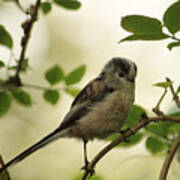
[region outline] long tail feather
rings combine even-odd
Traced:
[[[64,135],[65,134],[67,130],[63,130],[61,131],[58,129],[56,129],[56,130],[52,132],[38,142],[27,149],[8,162],[1,168],[0,169],[0,173],[4,170],[12,166],[21,161],[27,157],[34,152],[43,147],[46,145],[47,145],[53,142]]]

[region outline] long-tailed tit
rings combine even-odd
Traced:
[[[136,74],[137,70],[135,63],[129,60],[122,58],[116,57],[109,61],[105,66],[97,78],[96,78],[86,85],[75,99],[73,102],[69,112],[64,118],[62,122],[59,127],[52,132],[41,140],[26,150],[11,160],[0,169],[0,173],[7,168],[19,162],[37,150],[54,141],[60,138],[65,137],[73,137],[78,138],[83,140],[84,144],[84,155],[86,166],[88,162],[87,159],[86,144],[89,140],[93,140],[95,138],[103,139],[110,135],[114,133],[119,132],[123,124],[126,119],[134,101],[135,81]]]

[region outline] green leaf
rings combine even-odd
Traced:
[[[43,12],[45,15],[49,13],[51,11],[52,7],[51,3],[47,2],[43,2],[42,4],[41,2],[41,8]]]
[[[136,134],[131,136],[128,138],[127,137],[127,142],[121,142],[121,143],[116,146],[118,147],[129,147],[137,144],[141,141],[144,136],[145,135],[141,132],[137,132]],[[113,135],[108,137],[106,140],[110,141],[114,141],[115,140],[121,136],[120,133],[117,133]]]
[[[156,154],[161,152],[165,150],[166,147],[164,143],[158,139],[153,137],[148,137],[146,141],[146,146],[147,150],[149,150],[152,154]]]
[[[147,16],[137,15],[131,15],[123,17],[121,21],[121,25],[126,31],[131,32],[135,34],[161,34],[162,32],[162,26],[161,22],[157,19],[148,17]]]
[[[179,111],[174,113],[169,114],[169,116],[178,117],[180,117],[180,112]],[[174,123],[175,123],[175,122],[174,121]]]
[[[55,4],[56,4],[63,7],[64,8],[71,10],[76,10],[80,8],[81,7],[81,3],[77,0],[53,0]]]
[[[0,25],[0,44],[5,46],[11,49],[12,49],[13,45],[13,41],[10,34],[9,33],[4,27],[3,25]]]
[[[176,93],[177,94],[179,94],[180,90],[180,86],[178,86]]]
[[[140,121],[141,117],[142,114],[145,113],[146,113],[144,109],[141,107],[137,105],[134,105],[131,109],[130,114],[129,112],[128,118],[125,122],[125,126],[129,127],[130,128],[134,126]]]
[[[82,78],[85,73],[86,69],[85,65],[83,65],[79,67],[74,70],[68,75],[67,76],[65,79],[66,86],[67,85],[71,85],[79,82]]]
[[[169,43],[167,47],[170,51],[175,47],[176,47],[180,46],[180,42],[173,42]]]
[[[73,97],[75,97],[80,93],[80,89],[69,87],[67,87],[66,86],[65,91]]]
[[[97,175],[94,175],[90,177],[88,176],[87,180],[103,180],[101,176]],[[81,173],[77,175],[72,179],[75,180],[81,180],[83,175],[83,173]]]
[[[175,133],[180,134],[180,123],[172,122],[171,121],[171,126],[167,127],[169,128],[169,134],[174,134]],[[174,113],[167,115],[169,116],[176,117],[180,117],[180,112],[176,112]]]
[[[13,88],[11,89],[12,95],[16,101],[22,105],[27,106],[25,107],[30,107],[32,104],[31,96],[25,91],[20,88]]]
[[[180,134],[180,123],[177,123],[173,125],[170,127],[170,134],[174,133],[173,134],[175,133]]]
[[[123,147],[128,147],[133,146],[137,144],[141,141],[144,136],[144,133],[140,132],[135,133],[137,134],[130,136],[131,137],[127,138],[127,142],[123,142],[118,145],[118,146]]]
[[[0,92],[0,117],[1,117],[7,113],[11,105],[12,101],[11,102],[11,97],[5,92]]]
[[[166,138],[169,134],[170,132],[170,127],[175,124],[172,122],[166,122],[168,121],[164,122],[152,123],[146,126],[145,129],[146,131],[150,132],[155,135],[158,136]]]
[[[167,82],[161,82],[154,84],[154,86],[161,87],[166,89],[171,85],[173,84],[173,81],[169,81]]]
[[[17,66],[11,66],[7,68],[9,69],[7,70],[11,70],[15,71],[17,68]]]
[[[57,104],[58,101],[60,96],[59,91],[55,90],[54,90],[48,89],[50,90],[45,90],[43,94],[44,99],[49,103],[53,105]]]
[[[64,79],[64,75],[62,69],[61,70],[60,66],[56,65],[50,68],[46,71],[45,76],[46,80],[52,85],[54,85],[58,83]]]
[[[180,30],[180,21],[179,23],[180,15],[180,1],[178,1],[176,2],[169,7],[165,12],[163,18],[164,24],[171,33],[174,34]]]
[[[157,19],[145,16],[139,15],[130,15],[122,18],[121,22],[121,26],[127,31],[133,33],[133,34],[122,39],[120,42],[138,40],[160,40],[165,39],[169,37],[170,36],[162,32],[162,26],[161,22]]]
[[[0,60],[0,69],[5,66],[4,62]]]
[[[133,34],[124,38],[119,41],[119,43],[126,41],[130,41],[141,40],[160,40],[164,39],[169,38],[169,36],[163,33],[159,34],[149,34],[151,33],[147,34],[143,33],[145,34]]]

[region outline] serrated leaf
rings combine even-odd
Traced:
[[[13,45],[13,41],[11,36],[8,31],[7,31],[3,25],[0,25],[0,45],[3,45],[11,49],[12,49]]]
[[[167,47],[170,51],[175,47],[176,47],[180,46],[180,42],[173,42],[169,43]]]
[[[151,152],[152,154],[156,154],[161,152],[165,150],[166,147],[164,143],[158,139],[153,137],[148,137],[146,141],[146,146],[147,150]]]
[[[51,3],[47,2],[43,2],[42,4],[41,2],[41,8],[43,12],[45,15],[49,13],[51,11],[52,7]]]
[[[179,94],[180,92],[180,86],[178,86],[176,93],[177,94]]]
[[[32,104],[31,96],[29,95],[30,94],[20,88],[12,88],[11,91],[12,95],[16,101],[22,105],[27,106],[25,107],[30,107]]]
[[[103,180],[101,176],[97,175],[94,175],[90,177],[88,176],[87,180]],[[75,180],[81,180],[83,175],[83,173],[81,173],[77,175],[72,179]]]
[[[45,76],[46,80],[52,85],[54,85],[60,82],[64,79],[64,75],[62,69],[61,70],[60,66],[56,65],[50,68],[46,71]]]
[[[63,7],[64,8],[71,10],[76,10],[80,8],[81,7],[81,3],[77,0],[53,0],[55,4],[56,4]]]
[[[180,25],[179,21],[180,17],[180,1],[178,1],[174,3],[165,11],[163,18],[164,24],[171,33],[174,34],[180,30]]]
[[[86,69],[85,65],[83,65],[79,67],[72,71],[70,74],[65,77],[65,81],[66,85],[71,85],[79,82],[82,78],[85,73]]]
[[[137,133],[133,135],[128,138],[127,137],[127,142],[121,142],[121,143],[116,146],[118,147],[129,147],[137,144],[141,141],[144,136],[144,133],[140,132],[137,132]],[[121,136],[120,133],[116,133],[116,134],[110,136],[105,140],[112,141],[113,141]]]
[[[0,92],[0,117],[1,117],[7,113],[11,105],[12,101],[11,102],[11,97],[5,92]]]
[[[48,89],[50,90],[45,90],[43,94],[44,99],[49,103],[53,105],[57,104],[57,103],[59,99],[60,95],[59,91],[55,90]]]
[[[131,127],[135,126],[140,120],[141,119],[141,115],[144,113],[146,113],[144,109],[141,107],[137,105],[133,105],[133,107],[132,107],[130,112],[128,116],[128,119],[126,120],[124,125],[130,128]]]
[[[75,97],[79,94],[80,90],[80,89],[70,87],[66,87],[68,88],[65,88],[65,91],[73,97]]]
[[[158,19],[145,16],[139,15],[131,15],[123,17],[121,21],[121,25],[126,31],[131,32],[135,34],[161,34],[162,32],[162,25],[160,21]]]
[[[0,60],[0,69],[5,66],[4,62]]]
[[[173,84],[173,81],[170,81],[166,82],[160,82],[153,85],[155,86],[165,88],[165,89],[169,87],[169,86]]]
[[[119,43],[126,41],[130,41],[141,40],[160,40],[164,39],[169,38],[169,36],[163,33],[157,34],[152,34],[148,33],[150,34],[133,34],[124,38],[119,41]]]

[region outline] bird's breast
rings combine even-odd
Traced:
[[[79,120],[79,122],[72,129],[73,136],[82,137],[87,140],[92,139],[95,137],[100,138],[104,138],[118,131],[122,126],[127,117],[133,102],[133,98],[129,96],[126,92],[123,92],[117,91],[106,97],[103,101],[95,103],[91,108],[88,114]]]

